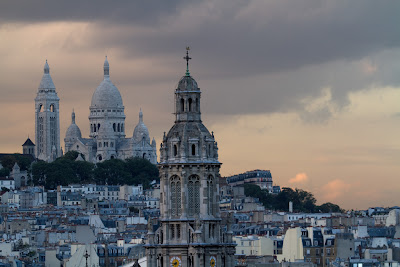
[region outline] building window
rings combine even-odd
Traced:
[[[199,214],[200,210],[200,178],[197,176],[193,175],[189,177],[188,188],[188,202],[189,210],[188,212],[190,216],[194,215]]]
[[[181,112],[184,112],[184,100],[182,97],[180,101],[181,105]]]
[[[208,209],[208,213],[209,215],[213,215],[213,211],[214,193],[214,188],[213,177],[211,175],[208,177],[207,184],[207,193],[208,203],[207,207]]]
[[[176,157],[178,153],[177,145],[175,143],[174,148],[174,156]]]
[[[192,100],[190,97],[188,100],[189,112],[193,111],[192,110]]]
[[[170,179],[171,199],[171,212],[173,216],[179,216],[181,213],[181,181],[179,177],[178,176],[174,176]]]
[[[193,156],[196,155],[196,148],[195,144],[192,144],[191,149],[192,154]]]

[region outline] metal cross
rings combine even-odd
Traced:
[[[86,249],[86,252],[84,256],[86,259],[86,267],[88,267],[88,262],[87,261],[89,257],[88,251]]]
[[[187,61],[187,65],[186,76],[190,76],[189,69],[189,60],[193,58],[189,57],[189,53],[190,47],[186,47],[186,56],[183,58]]]

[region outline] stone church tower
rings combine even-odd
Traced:
[[[59,98],[57,94],[55,86],[50,75],[50,71],[47,59],[44,68],[44,73],[40,83],[35,101],[35,127],[36,155],[38,159],[50,162],[55,160],[57,157],[61,156],[60,137],[59,114]]]
[[[166,136],[164,135],[160,150],[160,161],[158,165],[161,183],[160,204],[161,213],[158,230],[154,231],[153,224],[149,223],[148,239],[146,246],[147,266],[152,267],[199,267],[212,266],[224,267],[234,266],[235,245],[232,241],[232,233],[230,229],[230,223],[223,225],[219,207],[219,171],[221,164],[218,160],[218,147],[214,137],[203,124],[201,120],[200,101],[200,90],[196,82],[189,73],[188,65],[189,57],[187,51],[187,70],[185,75],[181,78],[175,91],[175,123]]]

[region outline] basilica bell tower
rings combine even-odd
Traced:
[[[48,162],[54,161],[57,157],[61,156],[60,137],[59,108],[59,98],[57,94],[55,86],[50,75],[50,69],[46,59],[46,62],[44,68],[44,73],[41,80],[35,100],[35,127],[36,155],[37,158]]]
[[[203,124],[201,120],[200,98],[201,94],[200,88],[189,72],[189,47],[185,58],[187,65],[186,74],[181,78],[175,90],[175,122],[168,134],[164,134],[160,150],[160,161],[158,165],[160,176],[161,189],[160,198],[160,219],[156,226],[150,219],[146,247],[147,267],[201,267],[210,266],[227,267],[234,266],[235,245],[232,240],[229,218],[223,224],[219,208],[219,171],[221,164],[218,160],[218,147],[214,137]]]

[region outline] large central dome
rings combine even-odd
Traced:
[[[94,93],[92,97],[91,106],[93,108],[122,108],[123,106],[122,98],[120,93],[116,86],[111,82],[109,75],[109,63],[106,57],[104,64],[104,79],[97,88]]]

